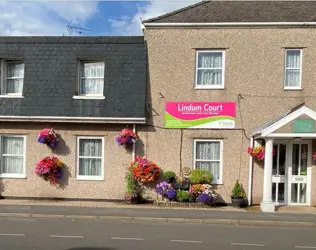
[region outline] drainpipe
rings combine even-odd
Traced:
[[[135,155],[136,147],[136,143],[137,142],[133,143],[132,154],[132,163],[135,159]],[[133,124],[133,131],[135,134],[136,130],[136,124]]]
[[[249,169],[248,173],[249,171],[248,187],[248,204],[251,205],[252,197],[252,183],[253,167],[253,159],[251,155],[249,158]],[[252,135],[250,138],[250,142],[249,146],[252,147],[253,147],[253,145],[254,141]]]

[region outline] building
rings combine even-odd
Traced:
[[[0,150],[1,154],[0,181],[1,194],[5,197],[42,198],[119,199],[124,198],[125,170],[137,150],[127,151],[116,145],[115,136],[126,126],[137,131],[137,125],[146,123],[145,113],[147,70],[147,56],[146,47],[143,37],[0,37],[1,80],[0,111]],[[53,154],[64,162],[68,169],[62,178],[63,185],[57,187],[51,185],[35,174],[35,165],[43,158]],[[59,145],[52,150],[48,147],[37,142],[39,132],[45,128],[54,128],[60,136]]]
[[[316,24],[315,20],[316,2],[312,1],[205,1],[152,19],[143,21],[144,36],[148,47],[149,82],[148,101],[154,111],[147,121],[155,128],[148,134],[147,156],[165,169],[180,172],[184,167],[209,169],[213,174],[213,183],[224,202],[230,203],[230,193],[237,179],[243,184],[250,204],[261,204],[262,211],[273,212],[276,205],[316,205],[316,167],[312,155],[316,150],[315,145],[316,94],[314,62],[316,55]],[[247,152],[247,148],[256,145],[265,145],[265,163],[255,161]]]

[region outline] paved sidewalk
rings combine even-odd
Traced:
[[[187,210],[165,209],[146,208],[92,207],[60,206],[34,205],[5,205],[0,203],[0,217],[17,217],[44,218],[67,219],[86,219],[95,220],[110,219],[121,220],[144,221],[176,222],[193,223],[221,224],[240,225],[267,226],[305,227],[309,227],[316,228],[316,215],[310,214],[271,213],[251,212],[228,211],[221,211],[220,209],[198,210]]]

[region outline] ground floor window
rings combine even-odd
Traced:
[[[198,139],[194,140],[194,168],[197,169],[201,169],[206,170],[212,173],[213,179],[212,183],[215,184],[221,184],[222,182],[222,162],[223,142],[222,140],[202,139]]]
[[[0,163],[0,177],[24,178],[25,176],[25,136],[21,135],[0,135],[0,150],[1,154]]]
[[[77,137],[77,179],[94,180],[103,180],[104,176],[104,137]]]

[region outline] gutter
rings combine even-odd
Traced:
[[[128,124],[145,124],[146,122],[146,118],[142,118],[136,117],[137,118],[129,117],[74,117],[60,116],[62,117],[56,116],[57,117],[49,116],[0,116],[0,121],[21,122],[47,122],[68,123],[107,123]]]
[[[257,26],[283,26],[287,27],[308,26],[316,26],[316,22],[216,22],[212,23],[143,23],[142,25],[145,27],[226,27],[238,27]]]

